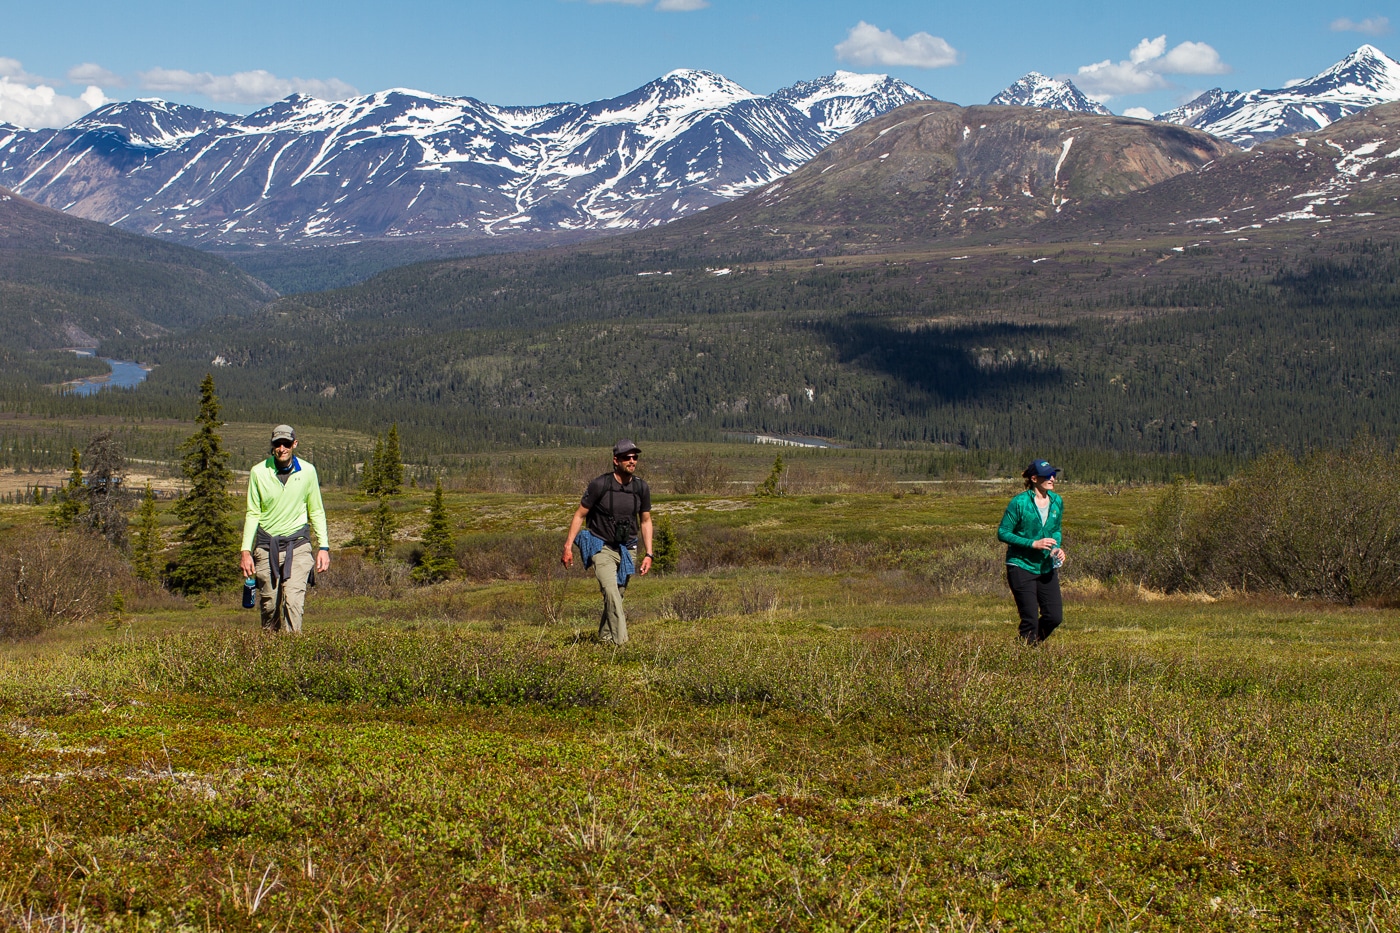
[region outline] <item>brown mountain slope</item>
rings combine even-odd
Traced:
[[[1066,210],[1036,233],[1042,238],[1070,240],[1102,235],[1118,237],[1175,231],[1203,237],[1248,237],[1259,231],[1294,237],[1395,234],[1400,231],[1400,106],[1399,102],[1373,107],[1315,132],[1277,139],[1250,150],[1231,153],[1191,173],[1182,174],[1119,201],[1083,204]]]
[[[1203,133],[1179,126],[1115,117],[1017,107],[960,107],[940,101],[909,104],[851,131],[802,168],[783,179],[734,202],[633,239],[674,246],[722,243],[731,249],[818,254],[875,251],[929,241],[984,236],[1000,238],[1052,218],[1071,206],[1113,201],[1231,154],[1236,148]]]

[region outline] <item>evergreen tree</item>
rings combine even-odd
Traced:
[[[390,507],[387,497],[379,496],[377,507],[369,516],[363,529],[363,533],[357,536],[365,548],[366,556],[375,563],[382,563],[389,558],[392,551],[394,536],[397,529],[397,520]]]
[[[158,582],[160,569],[158,563],[163,546],[157,520],[157,502],[151,486],[148,481],[138,514],[131,561],[135,575],[140,579],[148,583],[154,584]]]
[[[679,543],[669,516],[663,515],[656,520],[653,547],[653,568],[658,571],[664,573],[675,570],[678,564],[679,554]]]
[[[187,593],[205,592],[234,581],[238,574],[237,557],[238,538],[231,518],[236,506],[228,491],[233,476],[218,432],[220,408],[211,373],[206,375],[200,386],[201,400],[197,422],[200,428],[183,445],[182,471],[191,484],[188,493],[175,504],[175,512],[185,523],[179,535],[183,545],[170,577],[172,587]]]
[[[382,459],[378,461],[378,471],[382,494],[387,495],[397,495],[401,490],[404,474],[404,468],[401,455],[400,442],[396,423],[393,423],[389,431],[384,446]]]
[[[384,461],[385,452],[383,439],[381,435],[376,440],[372,454],[367,457],[364,463],[361,481],[361,489],[364,494],[372,497],[381,495],[383,488],[383,479],[381,466]]]
[[[782,484],[783,475],[785,471],[785,465],[780,451],[776,457],[770,474],[755,490],[755,496],[779,496],[784,495],[786,491]]]
[[[82,458],[87,465],[86,486],[86,509],[77,523],[105,537],[113,546],[124,549],[128,542],[128,523],[125,513],[128,497],[123,486],[126,459],[119,443],[110,431],[102,431],[91,439]]]
[[[84,479],[81,467],[81,454],[75,446],[72,450],[72,459],[69,479],[63,488],[55,494],[55,504],[52,516],[54,524],[61,528],[71,528],[81,514],[86,500]]]
[[[448,578],[457,568],[452,532],[445,506],[440,478],[436,484],[432,502],[429,511],[429,520],[421,540],[423,554],[420,562],[411,574],[417,583],[432,583]]]

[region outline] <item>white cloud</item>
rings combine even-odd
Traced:
[[[8,78],[16,82],[26,84],[39,84],[46,83],[43,78],[28,73],[24,70],[21,61],[12,58],[0,57],[0,77]]]
[[[1166,50],[1166,37],[1165,34],[1151,40],[1143,38],[1130,53],[1129,59],[1132,64],[1140,64],[1161,57]]]
[[[1340,32],[1345,31],[1362,33],[1367,35],[1376,36],[1388,35],[1391,31],[1390,21],[1387,17],[1377,16],[1355,21],[1344,17],[1333,21],[1330,26],[1331,30]]]
[[[1159,74],[1130,61],[1114,63],[1110,60],[1080,67],[1075,78],[1076,85],[1092,98],[1102,101],[1114,96],[1146,92],[1167,87],[1169,83],[1166,78]]]
[[[260,69],[227,75],[215,75],[207,72],[195,73],[177,69],[155,68],[138,74],[141,87],[152,91],[200,94],[214,101],[241,104],[267,104],[297,92],[324,99],[341,99],[354,96],[358,93],[354,87],[337,78],[325,79],[282,78]]]
[[[659,11],[674,12],[686,12],[704,9],[710,6],[708,0],[658,0],[655,8]]]
[[[13,80],[7,75],[0,77],[0,120],[27,128],[63,127],[110,101],[98,86],[91,85],[78,98],[61,95],[52,87],[45,84],[30,84]]]
[[[120,87],[124,86],[126,82],[122,77],[95,63],[83,63],[68,69],[66,76],[69,83],[75,85],[84,85],[93,84]]]
[[[1221,60],[1218,52],[1208,44],[1187,41],[1179,44],[1159,60],[1152,63],[1158,71],[1170,74],[1197,75],[1216,75],[1229,73],[1232,69]]]
[[[903,39],[898,38],[894,33],[860,21],[835,48],[838,59],[862,66],[900,66],[924,68],[937,68],[958,64],[961,55],[945,40],[922,31]]]
[[[1126,109],[1122,113],[1123,116],[1137,119],[1149,120],[1153,119],[1155,115],[1152,111],[1142,107],[1131,107]]]
[[[1207,43],[1186,41],[1168,51],[1165,33],[1153,39],[1143,38],[1131,51],[1127,60],[1114,62],[1110,59],[1080,67],[1074,78],[1077,85],[1095,100],[1104,101],[1112,97],[1162,89],[1172,86],[1166,75],[1226,74],[1232,69],[1221,60],[1218,52]]]

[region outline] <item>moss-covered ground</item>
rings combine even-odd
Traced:
[[[312,594],[303,638],[267,638],[229,592],[206,603],[136,600],[119,616],[0,646],[0,926],[38,930],[853,929],[964,930],[1400,929],[1400,613],[1383,607],[1339,608],[1274,598],[1168,599],[1080,574],[1067,583],[1067,624],[1040,648],[1019,646],[991,535],[1010,486],[946,484],[915,494],[844,492],[775,498],[657,496],[683,543],[680,571],[633,581],[630,645],[613,650],[590,640],[597,597],[589,578],[552,570],[573,496],[451,495],[461,558],[473,577],[426,589],[334,582],[347,557]],[[1137,489],[1069,487],[1067,536],[1085,541],[1138,520],[1150,496]],[[348,528],[365,502],[331,494],[332,525]],[[407,526],[421,514],[425,494],[410,490],[398,508]],[[23,525],[34,513],[12,505],[0,519]]]

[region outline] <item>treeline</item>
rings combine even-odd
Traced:
[[[0,403],[38,412],[178,417],[214,359],[228,418],[243,421],[295,420],[329,426],[397,423],[416,450],[447,453],[533,445],[594,444],[621,431],[663,439],[717,439],[732,433],[812,434],[862,446],[947,446],[970,450],[1092,450],[1166,454],[1228,465],[1280,446],[1295,450],[1343,441],[1364,430],[1391,437],[1400,429],[1400,335],[1395,322],[1400,255],[1395,244],[1363,242],[1286,265],[1271,260],[1239,276],[1210,275],[1158,285],[1111,283],[1083,290],[1068,273],[1039,276],[1046,288],[994,275],[926,283],[904,266],[711,273],[702,268],[640,278],[635,271],[653,257],[659,271],[672,256],[572,255],[529,263],[517,256],[392,271],[361,288],[298,298],[234,326],[224,324],[131,346],[132,354],[160,364],[141,390],[78,400],[35,397],[0,386]],[[1061,313],[1054,301],[1121,308],[1121,315]],[[994,308],[1001,323],[977,322],[979,308]]]

